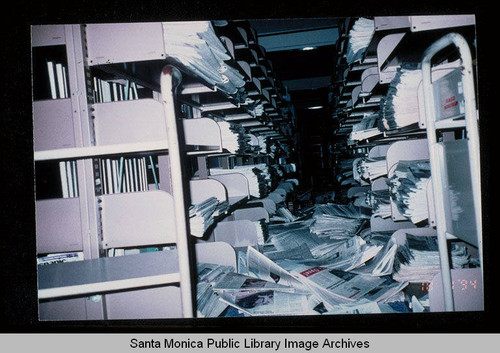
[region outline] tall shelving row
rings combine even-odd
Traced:
[[[347,154],[338,154],[338,176],[344,199],[356,205],[372,209],[371,232],[393,232],[393,238],[402,233],[415,235],[422,232],[438,237],[441,259],[441,273],[433,279],[434,288],[431,294],[431,311],[482,310],[482,245],[480,179],[477,175],[479,159],[478,117],[475,96],[475,18],[469,15],[451,16],[401,16],[346,19],[338,45],[339,57],[334,91],[337,99],[333,100],[334,117],[339,123],[336,134],[341,137],[337,147]],[[429,173],[419,191],[424,201],[412,214],[420,214],[411,219],[410,212],[403,214],[392,188],[398,172],[406,165],[414,166],[421,162]],[[479,264],[477,268],[450,268],[447,248],[453,243],[465,244]],[[349,53],[356,30],[356,22],[365,24],[363,38],[368,38],[358,53]],[[468,283],[478,283],[467,298],[458,290],[461,279]],[[362,174],[370,165],[380,173],[372,178]],[[432,47],[432,66],[428,55]],[[437,50],[435,42],[444,42]],[[354,56],[355,60],[349,62],[348,58]],[[457,222],[462,224],[460,231]]]
[[[141,23],[33,26],[32,33],[34,80],[34,133],[37,192],[36,208],[37,253],[40,258],[52,254],[52,263],[38,266],[40,313],[41,320],[192,317],[196,315],[195,306],[196,261],[233,262],[234,251],[211,237],[197,241],[189,234],[188,206],[214,196],[221,203],[227,202],[230,206],[217,219],[221,222],[234,218],[233,211],[251,199],[247,177],[235,172],[219,175],[209,175],[212,164],[241,165],[258,162],[270,163],[267,153],[228,153],[223,143],[219,121],[239,121],[256,145],[259,136],[279,144],[286,138],[289,119],[278,81],[272,77],[272,67],[255,37],[249,38],[252,32],[245,22],[228,24],[226,34],[217,36],[231,55],[230,62],[244,78],[244,85],[235,96],[204,80],[169,56],[166,23]],[[48,62],[61,64],[63,74],[58,82],[66,82],[66,96],[47,95]],[[261,103],[263,115],[249,114],[248,103]],[[255,62],[244,61],[241,56],[258,51]],[[265,214],[261,206],[256,213],[235,218],[260,217]],[[72,194],[60,191],[64,182],[71,184]]]

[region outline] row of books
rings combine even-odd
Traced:
[[[79,196],[78,186],[78,182],[77,169],[76,161],[60,161],[59,164],[60,180],[61,178],[62,196],[64,198],[71,198]]]
[[[93,95],[95,103],[100,103],[139,99],[138,93],[137,86],[135,82],[126,81],[126,84],[111,81],[111,82],[94,77],[93,80]]]
[[[50,89],[50,97],[53,99],[58,99],[69,98],[69,83],[68,78],[67,67],[61,63],[49,60],[45,61],[47,65],[48,79]]]
[[[132,192],[147,191],[149,187],[148,176],[148,168],[150,168],[152,164],[152,160],[148,161],[146,157],[136,157],[126,158],[122,157],[120,158],[114,158],[100,159],[98,167],[100,177],[96,178],[96,182],[101,189],[102,194],[111,194],[125,192]],[[154,169],[153,167],[153,174],[156,175]],[[159,181],[155,180],[156,184]]]

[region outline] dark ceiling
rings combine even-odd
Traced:
[[[338,25],[340,19],[332,18],[316,18],[312,19],[292,19],[250,20],[250,25],[257,31],[258,43],[266,49],[266,57],[271,61],[275,75],[288,90],[295,113],[295,127],[294,131],[301,177],[305,185],[320,184],[324,181],[322,176],[331,175],[331,167],[327,157],[328,146],[333,138],[332,120],[328,97],[335,72],[335,64],[337,60],[337,51],[336,44],[339,37]],[[310,50],[303,49],[310,46]]]
[[[323,18],[303,19],[295,18],[293,19],[283,19],[249,20],[250,24],[257,32],[259,44],[266,48],[266,53],[272,64],[277,77],[289,91],[307,90],[327,87],[330,83],[335,68],[336,52],[335,44],[338,38],[338,18]],[[302,50],[307,47],[314,48],[310,50]]]

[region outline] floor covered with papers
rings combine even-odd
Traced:
[[[432,310],[429,300],[429,285],[440,272],[436,232],[429,228],[392,231],[373,231],[370,226],[370,217],[366,209],[358,206],[327,203],[314,205],[300,215],[300,220],[285,222],[281,221],[268,224],[265,240],[254,246],[236,248],[237,256],[237,267],[198,263],[197,305],[199,317],[216,317],[249,316],[363,314],[388,313],[428,312]],[[453,268],[473,268],[478,266],[477,258],[472,257],[465,245],[454,244],[451,250]]]

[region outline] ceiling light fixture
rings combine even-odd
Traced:
[[[307,51],[316,49],[316,47],[312,46],[307,46],[302,48],[303,51]]]
[[[323,106],[310,106],[312,107],[308,107],[307,109],[314,110],[323,108]]]

